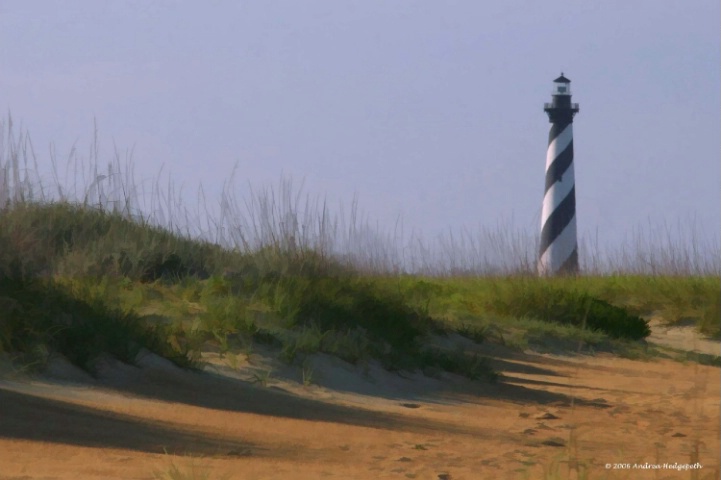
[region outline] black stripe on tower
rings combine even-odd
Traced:
[[[542,226],[541,237],[541,244],[540,255],[542,256],[545,252],[561,234],[573,219],[575,215],[575,185],[569,193],[553,211]]]
[[[546,193],[556,181],[562,180],[562,175],[566,172],[573,162],[573,138],[562,152],[558,153],[551,165],[546,169],[546,178],[545,191]],[[568,121],[566,122],[553,124],[549,133],[549,148],[553,142],[572,122]]]

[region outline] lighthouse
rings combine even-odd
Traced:
[[[551,125],[546,159],[545,178],[545,191],[543,201],[538,269],[539,275],[546,276],[565,274],[577,274],[579,269],[577,239],[574,170],[573,161],[573,134],[572,129],[573,117],[579,110],[579,105],[571,102],[570,80],[562,74],[553,81],[552,102],[544,104],[544,110],[548,115]]]

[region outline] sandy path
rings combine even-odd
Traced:
[[[58,380],[11,378],[0,381],[0,479],[153,479],[155,471],[167,471],[173,464],[187,473],[195,467],[198,478],[266,479],[372,479],[376,478],[459,479],[544,478],[544,470],[559,465],[564,479],[568,477],[568,457],[590,472],[590,478],[719,478],[719,398],[721,387],[719,368],[667,361],[640,362],[608,356],[568,357],[517,353],[496,346],[490,352],[506,378],[498,385],[468,382],[453,376],[438,380],[419,377],[407,380],[373,367],[364,377],[343,363],[320,356],[316,360],[322,386],[304,387],[279,368],[277,378],[265,387],[234,378],[220,367],[220,375],[183,372],[149,356],[140,369],[109,362],[101,370],[101,380],[72,385]],[[606,470],[605,463],[693,464],[698,460],[703,466],[698,477],[673,470]],[[261,357],[234,371],[237,377],[266,361]]]
[[[651,316],[649,319],[649,325],[651,328],[651,334],[647,339],[648,342],[677,349],[717,356],[721,356],[721,342],[712,338],[707,337],[700,333],[693,322],[685,325],[669,325],[659,316]]]

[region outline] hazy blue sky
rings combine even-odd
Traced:
[[[720,7],[718,0],[486,1],[324,0],[252,1],[74,1],[0,0],[0,106],[30,133],[43,163],[51,141],[62,154],[76,141],[83,149],[91,142],[94,117],[99,125],[102,152],[134,147],[138,178],[153,178],[163,163],[191,192],[199,180],[212,192],[239,163],[239,187],[249,182],[258,187],[277,182],[282,172],[305,181],[307,191],[349,205],[355,191],[368,216],[389,227],[400,214],[407,229],[416,228],[431,237],[446,229],[491,224],[513,217],[517,226],[537,229],[543,193],[545,157],[549,125],[542,103],[549,101],[552,81],[562,70],[572,81],[574,100],[580,103],[574,133],[579,233],[598,231],[601,242],[614,241],[639,224],[696,217],[710,235],[718,235],[721,223]]]

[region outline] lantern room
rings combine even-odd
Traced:
[[[570,84],[572,82],[561,73],[561,76],[560,76],[554,80],[554,86],[553,90],[552,95],[571,95],[571,91]]]

